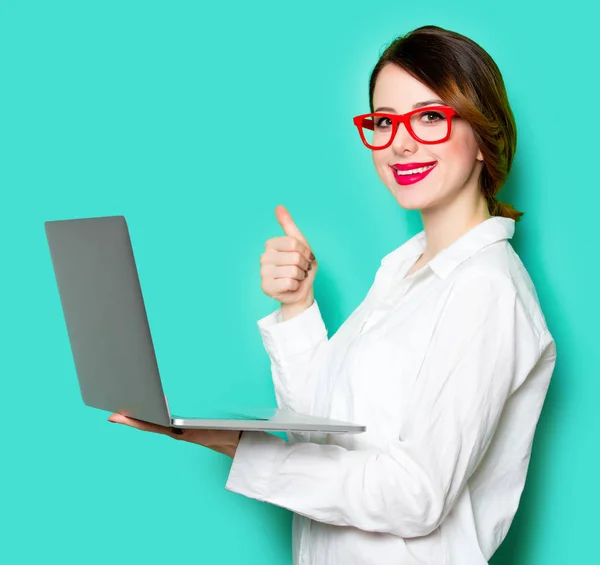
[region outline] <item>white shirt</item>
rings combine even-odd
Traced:
[[[288,433],[288,441],[266,432],[244,432],[237,449],[226,486],[227,490],[293,510],[293,565],[485,565],[505,537],[517,509],[527,473],[534,434],[556,360],[555,344],[547,326],[531,279],[509,241],[516,227],[513,219],[493,217],[476,226],[437,255],[420,271],[404,276],[426,247],[424,230],[384,257],[367,296],[330,339],[316,303],[296,317],[282,322],[279,309],[257,322],[269,358],[278,407],[367,425],[366,432],[358,434]]]

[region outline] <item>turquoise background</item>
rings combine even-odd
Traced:
[[[280,565],[291,562],[290,512],[224,490],[231,460],[207,449],[105,422],[109,414],[82,405],[43,225],[46,220],[124,214],[128,220],[161,372],[173,412],[194,415],[205,406],[230,399],[260,405],[275,404],[269,366],[255,322],[279,305],[260,290],[259,261],[266,239],[283,234],[273,213],[277,204],[285,204],[321,261],[315,289],[331,336],[365,296],[382,257],[422,228],[418,213],[402,211],[379,180],[352,123],[351,116],[368,111],[368,76],[382,50],[397,36],[426,23],[440,25],[474,38],[495,58],[504,76],[519,131],[518,153],[503,198],[525,212],[513,242],[533,278],[558,350],[557,366],[535,438],[532,461],[519,512],[492,565],[590,564],[596,551],[599,422],[595,416],[599,386],[597,260],[598,171],[597,112],[581,102],[597,96],[596,23],[591,2],[574,1],[551,13],[545,4],[505,1],[498,5],[471,1],[414,3],[320,2],[64,1],[0,2],[0,369],[2,377],[0,515],[0,562],[13,564],[199,563]]]

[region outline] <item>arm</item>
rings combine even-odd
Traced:
[[[316,299],[311,305],[298,312],[290,313],[283,308],[279,309],[257,322],[264,346],[271,362],[271,371],[278,408],[288,409],[307,414],[311,413],[312,403],[317,376],[317,368],[328,340],[327,332]]]
[[[424,536],[436,529],[453,506],[468,480],[487,450],[512,387],[515,373],[517,345],[531,358],[530,368],[539,354],[539,345],[531,334],[516,327],[525,320],[514,290],[508,282],[482,276],[475,280],[457,281],[442,307],[423,363],[416,377],[415,403],[407,419],[409,424],[404,438],[389,442],[384,450],[350,451],[336,445],[320,445],[312,443],[287,443],[276,436],[259,432],[245,433],[237,449],[226,488],[231,491],[284,507],[318,521],[407,537]]]

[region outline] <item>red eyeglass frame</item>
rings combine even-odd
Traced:
[[[444,142],[450,138],[452,122],[452,118],[459,115],[451,106],[428,106],[419,108],[404,114],[374,113],[363,114],[354,117],[353,121],[365,146],[372,150],[381,150],[390,146],[394,139],[400,123],[403,123],[409,133],[416,141],[426,144],[435,144]],[[448,120],[448,130],[447,134],[443,139],[436,141],[425,141],[418,137],[414,132],[410,124],[410,117],[416,113],[420,113],[442,109]],[[392,121],[392,131],[389,142],[385,145],[380,147],[371,146],[366,140],[362,131],[363,119],[370,116],[385,117]],[[375,121],[370,122],[374,125]],[[368,129],[374,129],[374,127]]]

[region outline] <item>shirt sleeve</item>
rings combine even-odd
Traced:
[[[317,369],[328,340],[328,333],[320,312],[318,304],[315,299],[311,306],[299,314],[285,321],[281,321],[281,308],[275,311],[257,322],[264,346],[271,363],[271,371],[276,399],[278,407],[305,414],[311,413],[317,376]]]
[[[417,375],[415,401],[407,417],[410,421],[402,438],[389,442],[383,449],[349,450],[337,445],[308,443],[288,443],[276,436],[262,432],[245,432],[234,457],[226,487],[230,491],[286,508],[315,520],[341,526],[352,526],[368,531],[391,533],[406,538],[427,535],[437,528],[452,508],[467,481],[487,450],[515,380],[517,344],[521,344],[530,359],[527,364],[531,369],[539,355],[540,346],[521,326],[527,319],[510,281],[483,276],[457,281],[440,306],[424,360]]]

